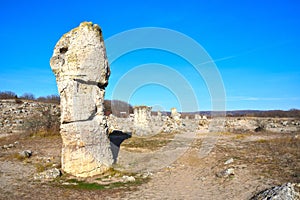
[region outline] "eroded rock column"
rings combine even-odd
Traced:
[[[177,109],[175,108],[171,108],[171,116],[170,116],[173,120],[177,121],[181,121],[181,114],[177,112]]]
[[[138,135],[147,135],[151,134],[151,130],[149,125],[151,120],[151,109],[153,108],[146,106],[136,106],[132,109],[134,109],[134,120],[135,134]]]
[[[62,169],[66,172],[79,177],[85,177],[99,174],[109,169],[113,162],[113,158],[108,137],[106,121],[103,110],[104,106],[103,104],[104,100],[105,88],[108,84],[109,68],[103,39],[99,26],[90,22],[82,22],[80,26],[63,35],[56,45],[50,63],[52,69],[56,77],[57,85],[61,100],[61,134],[63,142],[62,153]]]

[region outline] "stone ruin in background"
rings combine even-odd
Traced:
[[[151,133],[151,124],[150,126],[151,120],[151,111],[152,107],[144,106],[136,106],[133,108],[134,116],[134,132],[135,134],[140,136],[145,135],[150,135]]]
[[[175,108],[171,108],[171,117],[170,115],[171,119],[172,119],[176,122],[180,123],[181,121],[181,114],[177,112],[177,109]]]
[[[156,134],[161,132],[166,133],[170,133],[182,130],[185,128],[184,125],[183,120],[180,113],[178,113],[176,108],[172,108],[170,116],[162,115],[161,111],[153,112],[150,110],[153,108],[146,106],[134,106],[133,110],[134,114],[129,115],[129,117],[125,118],[118,118],[112,115],[108,116],[107,118],[110,132],[114,130],[122,131],[127,133],[130,132],[134,135],[141,136],[147,136]]]
[[[208,130],[209,128],[210,121],[209,121],[205,115],[204,114],[201,118],[201,115],[197,114],[195,116],[195,120],[199,121],[198,122],[198,125],[197,130]]]
[[[153,108],[146,106],[135,106],[134,109],[134,124],[132,132],[139,136],[144,136],[156,134],[160,132],[170,133],[176,131],[177,131],[183,128],[183,123],[180,112],[178,113],[176,108],[172,108],[170,117],[168,116],[162,116],[161,112],[157,112],[156,116],[152,115],[151,114],[151,109]]]
[[[108,78],[110,74],[104,43],[101,30],[99,26],[90,22],[82,22],[80,26],[63,35],[55,46],[53,55],[50,61],[51,67],[56,77],[56,80],[61,100],[61,134],[63,143],[62,150],[62,169],[66,172],[79,177],[86,177],[96,175],[102,173],[110,168],[113,162],[113,157],[108,136],[106,118],[104,115],[104,100],[105,88],[108,83]]]
[[[108,170],[116,159],[117,154],[113,154],[108,134],[107,122],[103,112],[104,108],[104,94],[110,72],[106,56],[106,52],[101,31],[98,25],[85,22],[78,27],[63,35],[56,45],[50,63],[52,69],[55,75],[61,100],[61,134],[63,143],[62,150],[62,169],[66,172],[79,177],[86,177],[100,174]],[[212,120],[196,115],[194,119],[182,119],[176,108],[172,108],[170,117],[161,115],[161,113],[157,113],[157,116],[151,116],[151,107],[143,106],[138,106],[134,108],[134,119],[129,118],[125,119],[123,118],[119,119],[112,116],[108,117],[110,129],[110,133],[116,129],[131,131],[140,136],[155,134],[161,132],[170,133],[176,131],[192,131],[204,129],[208,130],[216,125],[211,125]],[[225,126],[227,129],[239,127],[245,129],[255,130],[259,128],[268,130],[279,131],[288,126],[292,123],[291,128],[298,130],[299,122],[287,121],[280,123],[274,121],[260,122],[259,124],[254,120],[233,119],[226,121]],[[190,121],[188,127],[183,123]],[[125,120],[123,125],[120,120]]]
[[[171,108],[171,113],[170,117],[166,116],[168,117],[164,118],[164,123],[162,128],[162,132],[169,133],[182,129],[184,125],[182,120],[181,115],[182,114],[178,113],[176,108]]]

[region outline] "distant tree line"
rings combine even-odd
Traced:
[[[5,91],[1,92],[0,90],[0,99],[12,99],[17,98],[17,95],[13,92],[9,91]]]
[[[299,118],[300,120],[300,110],[298,109],[291,109],[286,111],[282,110],[271,110],[267,111],[255,110],[242,110],[230,111],[226,111],[226,116],[229,117],[267,117],[272,118],[270,117],[279,118]],[[208,111],[202,111],[198,112],[182,112],[181,114],[182,118],[185,118],[187,116],[192,119],[194,118],[195,114],[198,114],[202,116],[204,115],[209,118],[213,115],[214,116],[218,116],[218,112]],[[219,115],[222,116],[224,115]]]
[[[226,112],[226,116],[229,117],[266,117],[285,118],[290,118],[288,117],[295,118],[300,118],[300,110],[298,109],[291,109],[286,111],[282,110],[270,110],[266,111],[256,110],[246,110],[228,111]]]
[[[15,93],[10,91],[0,91],[0,99],[8,99],[25,100],[29,100],[42,102],[49,103],[54,103],[58,104],[60,103],[60,99],[59,95],[53,95],[43,96],[36,98],[35,97],[32,93],[24,93],[23,95],[19,96]]]
[[[226,116],[231,117],[278,117],[282,118],[287,117],[300,118],[300,109],[291,109],[287,111],[279,110],[262,111],[256,110],[229,111],[228,110]],[[104,100],[104,111],[106,116],[112,114],[118,117],[128,117],[129,114],[133,113],[133,106],[128,103],[123,101],[117,100]],[[60,104],[60,99],[59,95],[54,95],[42,96],[37,98],[31,93],[24,93],[23,95],[19,96],[15,93],[11,91],[0,91],[0,99],[16,99],[16,101],[27,100],[49,103],[53,103]],[[181,113],[183,118],[186,116],[193,118],[195,114],[205,115],[209,117],[212,113],[209,111],[203,111],[201,112],[185,112]],[[164,114],[170,114],[168,111]]]
[[[271,117],[286,118],[290,117],[295,118],[300,118],[300,110],[296,109],[291,109],[287,111],[279,110],[262,111],[251,113],[246,114],[246,116],[261,117]]]
[[[22,99],[23,100],[28,100],[42,102],[59,104],[60,103],[60,99],[59,95],[52,95],[44,96],[36,98],[35,97],[32,93],[24,93],[23,95],[19,96],[18,97],[16,93],[9,91],[0,91],[0,99],[14,99],[18,102],[20,103]],[[117,100],[105,100],[104,103],[104,111],[107,116],[111,114],[112,114],[118,117],[128,117],[129,114],[133,113],[133,107],[128,103],[123,101]]]
[[[133,113],[133,107],[129,104],[126,102],[118,100],[105,100],[104,103],[104,111],[107,116],[111,114],[118,117],[128,117],[129,114]]]

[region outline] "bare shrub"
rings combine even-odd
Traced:
[[[126,102],[118,100],[105,100],[104,103],[104,109],[105,115],[113,114],[114,115],[118,117],[128,117],[129,114],[133,113],[133,109],[131,105]]]
[[[39,114],[35,114],[31,116],[24,121],[24,129],[29,135],[30,136],[38,136],[45,137],[50,136],[59,135],[60,125],[60,123],[59,114],[53,114],[50,109],[43,111]]]
[[[17,96],[14,92],[8,91],[4,91],[0,92],[0,99],[12,99],[17,98]]]
[[[41,97],[37,98],[37,101],[42,102],[48,103],[52,103],[59,104],[60,102],[60,96],[58,95],[47,95],[49,96]]]
[[[25,93],[19,98],[24,99],[31,100],[35,100],[35,96],[31,93]]]

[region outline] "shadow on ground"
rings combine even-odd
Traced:
[[[113,132],[109,134],[110,144],[113,155],[114,163],[116,163],[119,154],[120,146],[124,140],[125,140],[132,137],[132,133],[126,133],[118,130],[114,130]]]

